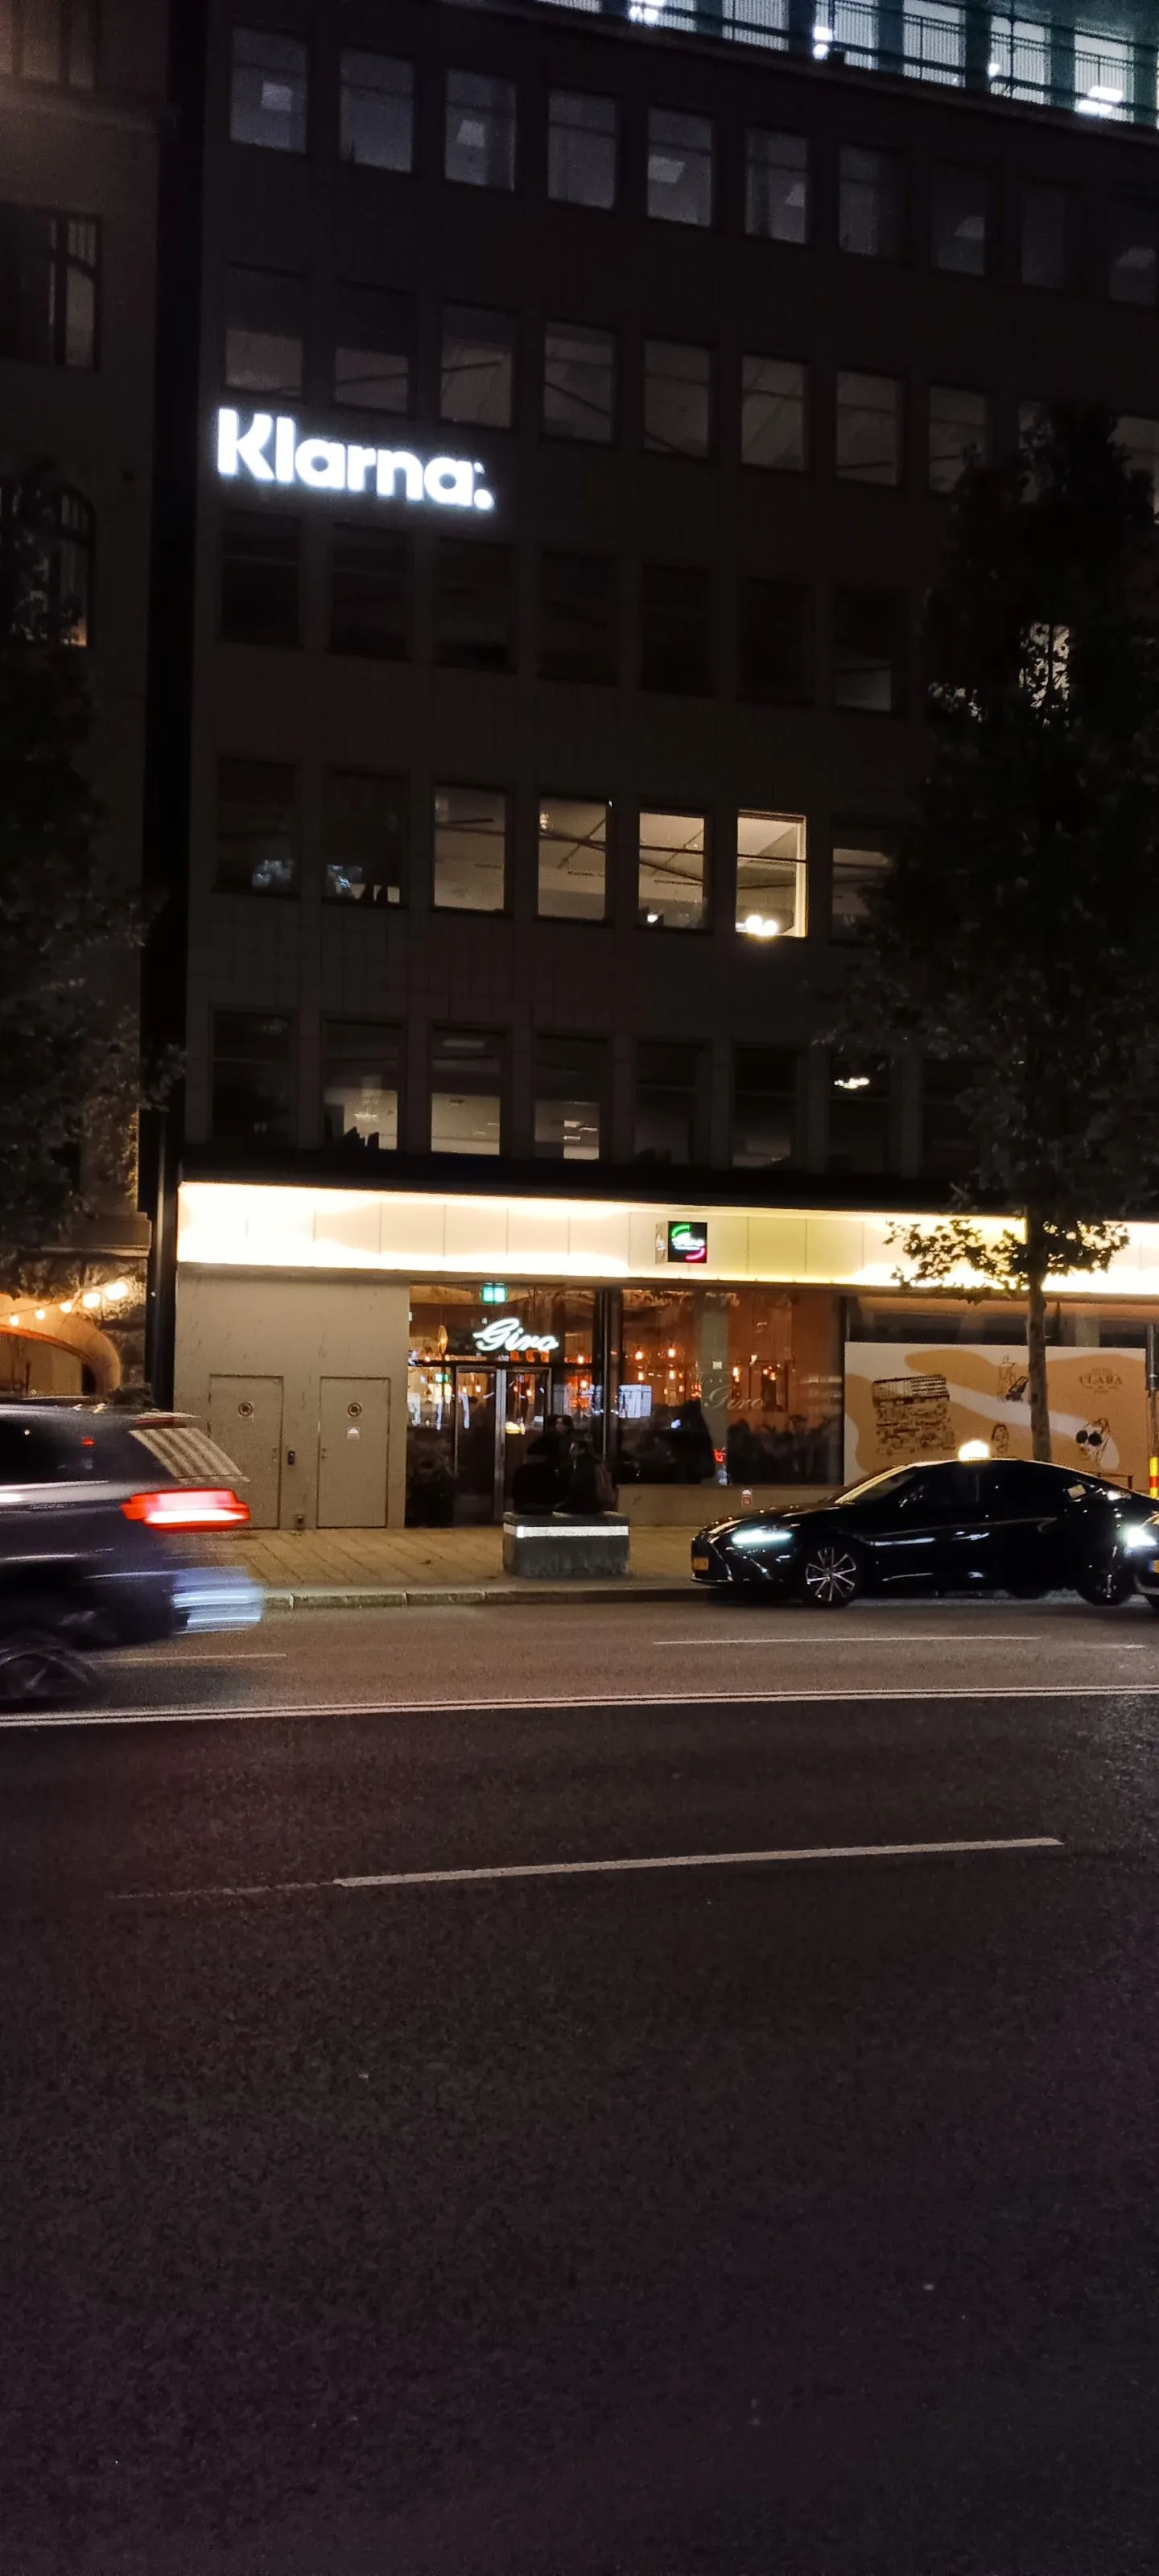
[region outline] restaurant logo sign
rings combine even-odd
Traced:
[[[658,1229],[656,1247],[658,1260],[683,1266],[705,1266],[708,1256],[708,1221],[679,1219],[670,1221]]]
[[[546,1353],[559,1349],[558,1337],[546,1333],[526,1332],[515,1315],[492,1318],[485,1326],[473,1330],[471,1338],[479,1354],[510,1354],[534,1351]]]
[[[221,408],[216,419],[216,466],[221,479],[418,504],[490,512],[495,506],[481,462],[443,454],[424,459],[414,452],[313,435],[303,437],[294,417],[256,412],[244,423],[235,409]]]

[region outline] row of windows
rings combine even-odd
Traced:
[[[95,218],[7,203],[0,205],[0,358],[47,366],[86,370],[97,366],[100,227]]]
[[[713,837],[710,818],[702,811],[636,808],[614,819],[608,800],[544,795],[537,803],[536,908],[539,918],[605,922],[613,910],[614,878],[632,868],[637,922],[647,929],[699,930],[708,926],[712,908],[732,912],[738,934],[754,940],[805,936],[810,924],[805,817],[764,810],[740,810],[729,847]],[[317,886],[326,902],[396,908],[415,896],[411,880],[412,802],[406,781],[374,773],[330,769],[323,773],[316,828]],[[215,833],[215,884],[221,891],[279,897],[300,892],[305,838],[299,772],[289,764],[224,757],[218,763]],[[435,910],[501,914],[511,908],[512,799],[488,785],[438,784],[430,804],[431,902]],[[867,887],[889,863],[889,834],[851,821],[833,827],[830,928],[836,937],[849,936],[861,916]]]
[[[0,75],[76,89],[92,89],[96,81],[98,52],[98,0],[0,0]]]
[[[306,152],[309,133],[309,54],[299,39],[245,29],[234,30],[230,133],[237,142],[295,153]],[[399,174],[415,167],[415,66],[391,55],[346,49],[340,56],[337,147],[342,158]],[[446,74],[442,171],[449,182],[509,192],[517,185],[518,110],[516,84],[500,76],[453,69]],[[547,103],[546,167],[549,198],[598,210],[614,208],[622,186],[617,103],[610,98],[552,88]],[[840,148],[832,238],[850,255],[896,261],[912,249],[911,194],[905,160],[897,153],[850,144]],[[648,111],[642,178],[643,202],[650,218],[702,228],[715,219],[717,142],[714,122],[702,115],[655,107]],[[751,236],[804,246],[814,238],[817,192],[807,136],[749,127],[744,140],[744,224]],[[935,164],[930,188],[929,253],[935,268],[982,277],[993,269],[997,239],[997,178],[978,164]],[[1074,191],[1029,181],[1023,186],[1019,214],[1019,275],[1026,285],[1058,290],[1072,284],[1084,249]],[[1109,206],[1105,284],[1115,300],[1154,305],[1159,268],[1159,208],[1145,200],[1120,199]]]
[[[517,666],[516,557],[511,546],[448,537],[435,542],[432,656],[439,667],[504,673]],[[387,660],[406,660],[412,648],[412,543],[401,535],[340,525],[329,529],[328,644],[333,652]],[[545,550],[538,559],[537,670],[544,679],[614,684],[621,669],[620,561]],[[225,515],[222,532],[220,632],[226,642],[296,648],[302,633],[302,548],[299,522],[266,512]],[[641,568],[633,685],[660,692],[707,696],[717,694],[716,577],[706,568],[645,564]],[[753,703],[799,705],[811,702],[816,688],[813,595],[807,586],[746,575],[738,583],[733,625],[738,694]],[[837,707],[877,714],[899,713],[905,704],[909,603],[901,592],[840,588],[832,594],[831,698]]]
[[[295,1023],[289,1015],[230,1009],[214,1014],[212,1133],[221,1142],[273,1145],[296,1142],[298,1102]],[[511,1068],[509,1043],[502,1032],[443,1026],[430,1034],[424,1147],[433,1152],[496,1158],[510,1149]],[[320,1103],[325,1144],[351,1155],[398,1150],[404,1038],[400,1028],[373,1021],[325,1019],[322,1025]],[[611,1063],[607,1041],[585,1036],[540,1035],[533,1040],[529,1101],[534,1155],[545,1160],[591,1161],[608,1158]],[[683,1166],[708,1163],[709,1058],[707,1049],[693,1042],[637,1041],[632,1068],[631,1153],[641,1164]],[[732,1051],[729,1161],[734,1169],[790,1167],[802,1160],[806,1058],[801,1050],[739,1046]],[[889,1067],[831,1056],[823,1058],[827,1099],[827,1167],[832,1173],[884,1173],[891,1161],[892,1087]],[[946,1142],[938,1085],[929,1086],[925,1143],[930,1163]]]

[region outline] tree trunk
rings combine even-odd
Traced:
[[[1028,1312],[1027,1327],[1028,1382],[1031,1420],[1032,1452],[1035,1459],[1050,1463],[1052,1458],[1046,1356],[1045,1248],[1042,1242],[1041,1228],[1029,1216],[1026,1223]]]

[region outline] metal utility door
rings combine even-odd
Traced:
[[[319,1528],[381,1528],[386,1522],[390,1385],[388,1379],[322,1377],[320,1384],[317,1520]]]
[[[244,1499],[248,1502],[252,1525],[258,1529],[279,1527],[282,1448],[283,1380],[280,1376],[215,1376],[210,1378],[209,1403],[209,1435],[231,1458],[246,1481]]]

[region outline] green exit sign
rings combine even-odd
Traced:
[[[506,1284],[494,1281],[482,1283],[481,1300],[484,1305],[501,1306],[508,1302],[508,1290]]]

